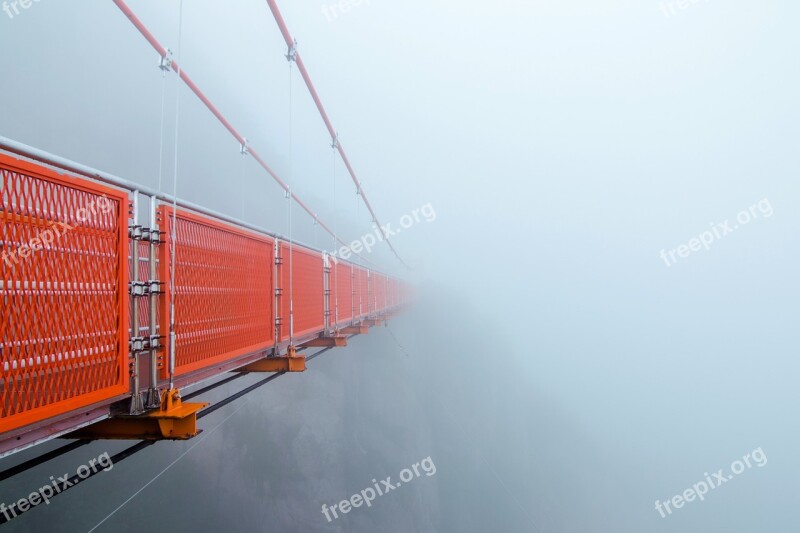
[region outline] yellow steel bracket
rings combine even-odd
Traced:
[[[271,357],[258,360],[236,370],[238,372],[256,372],[265,373],[288,372],[304,372],[306,369],[306,357],[302,355],[298,355],[295,346],[289,346],[287,350],[287,356]]]
[[[303,343],[302,348],[317,347],[347,347],[347,337],[342,335],[335,335],[328,337],[319,337]]]
[[[160,408],[140,415],[124,415],[104,420],[68,434],[63,438],[78,439],[92,439],[183,440],[191,439],[202,431],[197,428],[197,412],[209,405],[208,403],[182,403],[178,389],[163,392]]]
[[[369,330],[369,326],[361,324],[363,325],[359,325],[349,326],[344,328],[339,331],[345,335],[357,335],[368,334]]]

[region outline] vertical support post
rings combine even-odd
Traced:
[[[352,263],[350,266],[351,273],[350,271],[351,285],[351,325],[355,323],[357,317],[355,311],[355,269]]]
[[[280,255],[280,244],[277,238],[274,241],[274,265],[273,276],[274,298],[273,302],[274,310],[274,343],[273,354],[275,357],[279,356],[279,344],[281,336],[281,291],[280,274],[282,262]]]
[[[176,361],[176,351],[177,335],[175,330],[176,322],[175,301],[177,294],[176,285],[177,255],[178,219],[174,202],[173,204],[170,234],[170,264],[166,265],[170,273],[169,278],[170,287],[169,310],[169,331],[168,372],[169,386],[164,398],[173,393],[174,389],[174,377]]]
[[[377,295],[376,284],[371,271],[370,272],[370,283],[372,298],[372,315],[375,316],[377,315]]]
[[[323,295],[324,307],[324,330],[326,336],[330,334],[332,330],[331,323],[331,315],[330,302],[331,290],[330,275],[332,270],[330,258],[327,253],[323,252]]]
[[[384,315],[388,309],[389,305],[389,285],[388,276],[384,276],[383,278],[384,282],[384,306],[382,310]]]
[[[150,234],[149,257],[149,277],[151,289],[149,293],[149,334],[150,340],[149,344],[150,356],[150,384],[147,403],[147,408],[157,408],[160,404],[160,395],[158,387],[158,352],[161,346],[158,328],[157,311],[159,294],[152,290],[158,277],[158,247],[161,243],[159,227],[157,217],[157,200],[156,196],[150,196],[149,205],[149,220]]]
[[[337,330],[339,322],[339,306],[338,297],[339,293],[338,288],[339,271],[340,265],[338,262],[334,262],[333,279],[332,289],[333,295],[333,324],[332,331],[335,333]]]
[[[138,224],[139,190],[133,190],[133,197],[131,219],[132,223],[129,227],[129,237],[132,242],[132,249],[131,253],[132,265],[131,277],[128,289],[130,294],[131,316],[131,331],[129,347],[132,366],[133,389],[130,406],[130,414],[139,414],[143,409],[141,401],[140,368],[139,354],[141,349],[139,332],[140,327],[138,298],[139,280],[139,248],[140,228]]]

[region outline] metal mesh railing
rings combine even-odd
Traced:
[[[127,358],[128,321],[126,268],[128,199],[126,193],[85,181],[60,175],[45,168],[0,154],[0,235],[2,242],[0,259],[0,433],[125,393],[128,389]]]
[[[267,237],[242,230],[206,217],[179,210],[177,216],[175,251],[175,324],[176,340],[175,373],[179,375],[246,354],[268,349],[273,344],[272,279],[273,257],[273,240]],[[166,212],[162,219],[169,220],[170,226],[166,234],[167,242],[171,239],[174,220],[170,207],[161,206]],[[164,280],[169,280],[170,261],[166,260],[162,269]],[[162,249],[170,257],[172,247],[169,241]],[[169,321],[167,309],[162,310],[163,321]],[[167,322],[162,325],[162,331],[169,331]],[[166,377],[167,368],[163,368],[162,375]],[[169,294],[169,281],[164,286]]]

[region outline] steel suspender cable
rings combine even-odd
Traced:
[[[181,67],[178,61],[171,61],[169,67],[177,73],[179,77],[201,101],[206,107],[241,145],[247,145],[247,141],[220,112]],[[327,232],[333,236],[333,231],[324,223],[318,219],[316,214],[296,195],[278,175],[261,157],[255,149],[248,147],[248,153],[278,184],[301,208],[313,218],[317,219],[319,225]],[[125,2],[124,0],[113,0],[115,4],[163,59],[169,56],[169,51],[163,47]],[[338,238],[337,242],[344,246],[349,244]],[[366,261],[374,265],[372,261],[362,257]]]
[[[180,85],[179,82],[176,87],[174,147],[174,167],[171,244],[170,259],[170,337],[168,369],[169,373],[169,391],[174,390],[174,374],[176,359],[177,343],[177,337],[175,329],[176,269],[177,258],[176,253],[176,241],[178,220],[177,214],[178,157],[180,97]],[[182,35],[183,11],[183,0],[180,0],[179,7],[178,42],[178,60],[180,60]],[[178,63],[177,73],[180,78],[181,72],[180,63]]]
[[[389,240],[388,236],[379,221],[372,207],[363,191],[361,184],[357,177],[341,144],[338,140],[338,136],[330,120],[318,94],[311,80],[300,54],[295,52],[295,61],[306,85],[332,139],[336,144],[337,149],[357,189],[361,191],[362,198],[374,222],[379,227],[385,241],[395,256],[404,266],[408,267]],[[288,47],[296,46],[296,40],[292,37],[284,20],[274,0],[267,0],[268,5]]]
[[[289,247],[289,346],[293,347],[294,334],[293,281],[293,251],[291,199],[287,195],[287,209],[288,225]],[[293,49],[290,47],[286,56],[288,63],[288,90],[289,106],[288,110],[289,114],[289,136],[288,140],[289,148],[289,179],[292,184],[294,177],[293,148],[293,123],[292,73]]]
[[[337,202],[336,187],[336,170],[335,151],[335,140],[331,143],[333,159],[332,164],[333,200],[333,215],[334,233],[338,232]],[[337,330],[338,320],[338,272],[339,266],[338,261],[334,258],[331,265],[334,273],[334,291],[333,289],[334,299],[333,326],[332,330]],[[337,243],[333,243],[335,249]]]
[[[240,219],[245,220],[244,214],[245,200],[245,168],[246,148],[241,149],[240,178]]]
[[[160,194],[162,191],[163,167],[164,138],[165,112],[166,75],[167,67],[164,66],[162,58],[162,64],[160,68],[162,69],[162,81],[161,104],[160,131],[159,150],[159,164],[158,185],[157,190]]]

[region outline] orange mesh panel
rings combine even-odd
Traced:
[[[387,305],[390,308],[394,306],[396,301],[396,280],[389,278],[388,282]]]
[[[331,295],[335,292],[338,296],[338,324],[350,323],[353,315],[352,310],[352,265],[344,262],[340,262],[335,265],[334,271],[335,273],[335,279],[332,275]]]
[[[358,267],[354,267],[356,275],[355,280],[356,295],[355,296],[355,311],[358,319],[368,314],[368,304],[367,293],[368,289],[367,284],[367,271]]]
[[[376,307],[375,282],[376,278],[374,273],[369,272],[367,278],[367,305],[365,310],[368,315],[374,314]]]
[[[128,392],[128,322],[127,239],[128,198],[126,193],[70,176],[58,174],[42,166],[0,155],[0,302],[0,433],[70,412]]]
[[[376,312],[382,312],[386,307],[386,277],[381,274],[372,274],[375,281],[376,305]]]
[[[296,244],[292,245],[290,259],[290,244],[281,241],[280,246],[281,267],[279,276],[282,293],[280,306],[281,312],[281,340],[289,340],[290,314],[290,298],[293,303],[294,325],[294,337],[297,338],[317,332],[321,332],[325,329],[324,314],[324,268],[322,256],[320,253],[301,247]],[[290,267],[293,272],[290,291],[290,280],[289,271]]]
[[[149,272],[149,265],[150,243],[145,241],[138,241],[139,253],[139,272],[138,281],[142,282],[146,282],[150,279]],[[148,298],[137,298],[135,301],[138,306],[140,327],[138,333],[132,332],[134,336],[149,337],[149,303]],[[129,244],[131,252],[129,255],[129,273],[132,279],[133,267],[133,257],[132,253],[135,240],[131,240]],[[131,302],[131,313],[134,304]]]
[[[273,239],[222,223],[208,217],[178,210],[177,217],[175,252],[175,325],[176,341],[175,374],[181,375],[271,347],[273,342]],[[172,226],[174,222],[171,206],[161,206],[163,220],[170,220],[163,250],[167,258],[171,257]],[[169,281],[170,258],[162,263],[162,279]],[[167,305],[162,311],[163,320],[162,331],[169,333]],[[162,376],[168,376],[168,365],[163,365]]]

